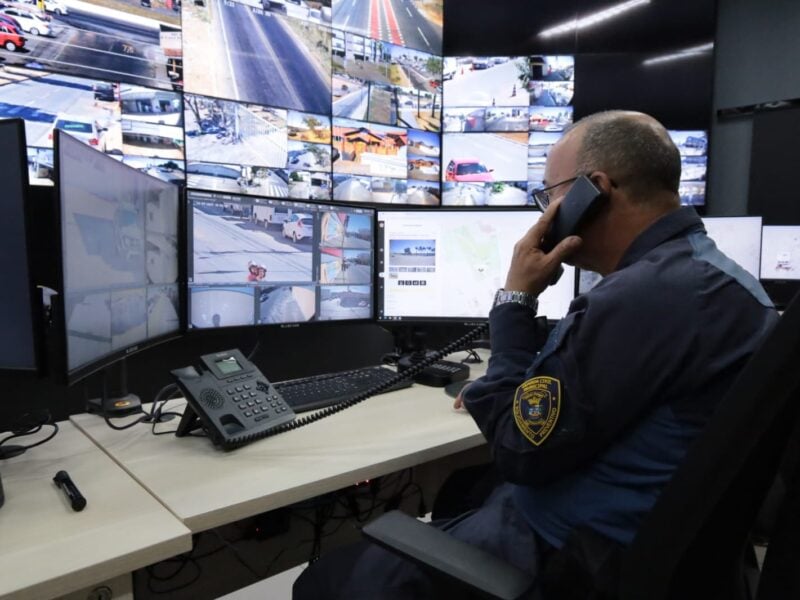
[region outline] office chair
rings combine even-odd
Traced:
[[[800,517],[800,421],[790,437],[789,444],[781,465],[782,487],[782,499],[777,508],[776,517],[768,536],[768,546],[758,585],[757,600],[783,600],[793,598],[800,598]]]
[[[363,529],[366,538],[423,566],[452,590],[466,590],[470,596],[513,600],[536,590],[546,600],[608,600],[753,600],[758,573],[747,567],[753,554],[748,536],[760,505],[776,475],[780,459],[798,417],[800,380],[800,297],[798,293],[770,333],[739,374],[733,385],[646,517],[631,545],[625,549],[589,530],[573,532],[565,547],[549,556],[537,581],[494,557],[400,513],[387,513]]]

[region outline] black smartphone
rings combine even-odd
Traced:
[[[593,216],[601,207],[607,198],[599,188],[586,176],[580,176],[575,181],[559,206],[551,226],[542,241],[541,248],[544,252],[549,252],[561,241],[567,237],[576,233],[579,227]]]

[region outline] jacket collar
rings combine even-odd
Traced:
[[[665,242],[678,236],[687,233],[692,230],[703,230],[703,223],[693,207],[683,207],[662,217],[641,233],[631,244],[624,254],[614,271],[620,270],[640,260],[646,253]]]

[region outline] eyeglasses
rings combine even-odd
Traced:
[[[534,190],[532,194],[535,202],[539,209],[544,212],[547,208],[552,200],[551,191],[563,185],[576,181],[581,176],[580,175],[567,179],[550,186]]]

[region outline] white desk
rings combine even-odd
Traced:
[[[149,426],[142,425],[123,431],[112,430],[98,417],[86,414],[72,416],[72,422],[80,428],[194,532],[202,531],[348,486],[352,484],[482,445],[485,440],[469,415],[452,407],[453,401],[441,389],[415,385],[410,388],[376,396],[342,412],[299,429],[261,440],[231,452],[217,451],[206,438],[177,438],[171,435],[153,436]],[[472,366],[472,379],[485,372],[486,362]],[[159,427],[175,429],[176,419]]]
[[[134,570],[191,549],[191,533],[182,524],[68,421],[59,423],[60,430],[54,439],[18,457],[0,462],[0,471],[5,491],[5,504],[0,510],[0,598],[39,599],[57,597]],[[82,513],[72,511],[64,493],[51,481],[56,472],[63,469],[67,471],[88,502]],[[30,443],[30,438],[22,438],[21,444]]]

